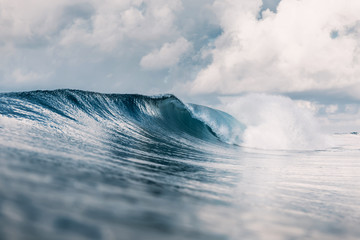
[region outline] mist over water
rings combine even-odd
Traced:
[[[229,114],[199,105],[183,103],[173,95],[155,96],[103,94],[71,90],[58,90],[0,94],[0,239],[280,239],[359,239],[360,233],[357,227],[360,223],[360,175],[360,148],[353,143],[359,142],[360,136],[353,134],[333,135],[333,145],[327,146],[327,139],[310,113],[296,107],[292,101],[283,97],[256,95],[248,96],[227,104]]]

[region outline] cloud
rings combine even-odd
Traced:
[[[182,55],[188,51],[191,47],[191,43],[182,37],[171,43],[166,43],[159,49],[153,51],[142,58],[140,64],[144,69],[154,70],[166,68],[170,67],[178,63]]]
[[[32,0],[20,0],[16,1],[0,0],[0,34],[1,40],[13,45],[17,45],[23,43],[41,39],[47,39],[51,38],[53,34],[57,34],[62,25],[71,20],[63,14],[67,8],[74,6],[85,1],[77,0],[72,1],[68,0],[61,1],[57,0],[52,1],[40,0],[36,1]]]
[[[286,0],[279,3],[276,14],[269,10],[262,11],[263,19],[256,18],[263,2],[259,1],[216,1],[213,6],[216,10],[218,19],[223,30],[223,34],[217,39],[210,53],[213,62],[200,71],[191,85],[193,94],[203,93],[234,94],[249,92],[273,92],[277,93],[300,92],[312,90],[325,91],[336,90],[359,99],[359,92],[353,89],[359,89],[360,63],[359,59],[360,43],[359,35],[360,31],[360,2],[356,0],[351,0],[345,5],[343,1],[335,0],[320,0],[316,1],[308,0]]]
[[[26,72],[21,69],[18,69],[14,70],[11,76],[13,80],[17,83],[24,84],[40,82],[46,80],[51,74],[52,73],[43,74],[31,71]]]
[[[333,133],[348,133],[356,131],[359,132],[360,130],[360,105],[352,103],[348,103],[344,104],[329,104],[331,105],[319,104],[317,115],[323,128],[328,132]]]
[[[61,32],[60,45],[67,46],[77,44],[84,44],[89,46],[98,48],[105,51],[113,51],[117,49],[123,49],[131,41],[135,41],[144,45],[153,44],[159,41],[168,40],[178,36],[179,34],[174,24],[177,12],[182,10],[182,5],[180,0],[173,0],[167,1],[161,0],[139,1],[120,1],[108,0],[106,1],[93,1],[92,5],[95,10],[94,14],[88,19],[78,18],[68,27]]]
[[[167,43],[174,43],[179,39],[187,39],[185,34],[191,34],[192,30],[191,26],[186,26],[186,33],[182,28],[183,22],[179,21],[183,10],[183,2],[179,0],[126,0],[122,1],[112,0],[99,1],[91,0],[55,0],[51,1],[37,0],[21,0],[17,1],[5,0],[0,0],[0,91],[7,91],[43,88],[78,88],[97,91],[115,91],[148,93],[149,89],[159,92],[165,91],[164,85],[148,79],[158,79],[162,84],[167,73],[142,73],[139,63],[144,55],[159,49]],[[53,72],[43,84],[26,84],[15,80],[12,75],[18,69],[26,69],[30,72]],[[110,72],[114,76],[110,79],[106,77]],[[183,42],[185,48],[191,41]]]
[[[34,38],[44,38],[57,41],[64,45],[68,44],[77,43],[98,47],[105,50],[112,49],[120,45],[124,39],[134,39],[144,42],[164,38],[169,39],[174,34],[178,34],[176,26],[174,24],[177,12],[182,10],[182,2],[179,0],[152,0],[146,1],[140,0],[132,1],[126,0],[122,1],[110,0],[99,1],[91,0],[55,0],[51,1],[41,0],[22,0],[16,1],[4,0],[0,0],[0,34],[2,41],[7,40],[13,43],[20,41],[28,41]]]

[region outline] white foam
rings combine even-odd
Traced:
[[[246,128],[243,137],[243,145],[249,147],[265,149],[318,149],[322,149],[328,147],[327,138],[321,129],[316,118],[311,111],[299,107],[296,102],[287,97],[275,95],[259,94],[250,94],[245,96],[234,98],[230,98],[222,99],[223,103],[223,108],[238,119],[238,120],[246,125]]]

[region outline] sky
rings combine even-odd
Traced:
[[[71,88],[110,93],[130,93],[151,94],[172,93],[187,101],[226,108],[235,96],[239,98],[253,94],[264,94],[265,98],[279,95],[292,100],[296,105],[309,110],[328,121],[336,122],[339,129],[358,129],[360,125],[360,71],[360,0],[354,0],[242,0],[55,0],[0,0],[0,92],[66,88]]]

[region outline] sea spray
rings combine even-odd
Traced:
[[[316,117],[308,110],[299,107],[294,101],[287,97],[275,95],[257,94],[250,94],[246,96],[226,98],[222,99],[223,103],[223,109],[230,113],[246,126],[243,137],[243,146],[265,149],[286,149],[290,150],[319,149],[323,149],[327,147],[326,136],[323,132],[318,124]]]

